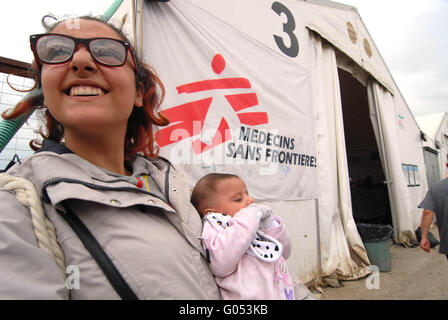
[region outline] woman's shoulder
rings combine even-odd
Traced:
[[[84,176],[88,177],[89,167],[94,168],[94,166],[76,155],[62,144],[51,140],[44,140],[42,148],[33,154],[14,164],[11,168],[6,171],[6,174],[26,179],[36,184],[49,180],[55,177],[66,177],[71,176],[80,178]]]

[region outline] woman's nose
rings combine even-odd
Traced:
[[[84,45],[80,45],[76,50],[73,55],[70,65],[71,69],[76,72],[81,71],[93,71],[97,69],[97,66],[93,58],[88,50]]]

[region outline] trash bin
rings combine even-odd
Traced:
[[[391,270],[390,247],[393,236],[393,230],[392,226],[388,225],[369,224],[357,223],[357,228],[366,249],[371,264],[377,266],[381,272],[390,272]]]

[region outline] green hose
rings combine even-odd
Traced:
[[[105,17],[106,17],[108,21],[118,9],[120,7],[124,0],[115,0],[112,4],[105,12],[103,15]]]
[[[0,124],[0,152],[3,151],[3,150],[12,138],[25,122],[26,121],[28,117],[24,116],[26,115],[22,115],[14,119],[8,120],[3,120]]]
[[[28,117],[24,115],[18,117],[14,119],[9,120],[3,119],[0,123],[0,152],[2,152],[6,146],[26,121],[31,114],[30,113]],[[104,12],[103,16],[109,20],[117,10],[123,2],[125,0],[115,0],[109,8]]]

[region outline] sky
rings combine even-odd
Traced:
[[[399,89],[415,117],[442,112],[448,112],[448,0],[338,0],[338,2],[356,7],[374,42],[390,71]]]
[[[64,0],[8,0],[1,1],[0,20],[0,28],[3,42],[0,48],[0,56],[22,61],[27,62],[31,62],[33,58],[29,45],[29,34],[45,33],[45,31],[41,24],[41,18],[45,15],[51,13],[58,17],[72,17],[89,14],[96,15],[100,15],[104,13],[115,0],[74,0],[70,1]]]
[[[355,6],[358,10],[375,44],[379,50],[410,109],[415,117],[429,114],[448,111],[448,0],[338,0],[337,2]],[[9,0],[1,2],[0,19],[0,27],[3,43],[0,47],[0,56],[11,58],[31,63],[32,57],[28,42],[28,35],[35,33],[40,33],[44,31],[40,23],[41,17],[50,12],[58,16],[69,16],[87,14],[103,14],[114,0],[75,0],[71,1],[51,0],[40,0],[36,1],[28,0]]]

